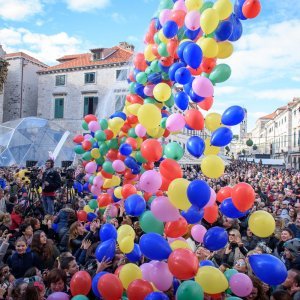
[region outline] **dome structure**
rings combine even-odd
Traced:
[[[48,120],[34,117],[28,117],[7,122],[0,125],[0,166],[10,166],[14,164],[26,166],[26,161],[37,161],[37,165],[41,165],[50,157],[55,158],[55,164],[59,167],[62,161],[73,161],[75,157],[75,154],[73,150],[73,143],[69,132],[60,127],[55,123]]]

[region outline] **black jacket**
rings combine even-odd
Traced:
[[[59,188],[60,188],[62,184],[60,175],[59,174],[59,173],[52,168],[51,169],[47,169],[43,174],[42,178],[42,182],[43,192],[50,193],[50,192],[54,192]],[[46,186],[44,183],[46,182],[46,181],[50,184]]]

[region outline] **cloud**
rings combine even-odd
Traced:
[[[295,81],[300,82],[300,77],[296,76],[295,76],[291,78],[294,82]]]
[[[125,23],[126,21],[125,17],[120,14],[121,13],[115,12],[111,15],[113,21],[116,23]]]
[[[105,8],[110,4],[110,0],[66,0],[67,5],[70,10],[81,12],[87,12],[92,11],[96,9],[101,9]]]
[[[300,89],[291,89],[285,88],[287,89],[273,89],[261,90],[257,92],[253,92],[252,94],[252,98],[261,101],[259,100],[263,100],[280,101],[286,103],[292,100],[295,96],[300,95]]]
[[[248,117],[252,117],[256,119],[261,118],[259,117],[265,116],[271,113],[269,112],[263,112],[259,111],[257,112],[249,112],[247,113]]]
[[[6,20],[18,21],[22,21],[34,15],[42,12],[42,5],[40,0],[0,0],[0,18],[2,18]]]

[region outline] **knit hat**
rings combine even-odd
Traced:
[[[300,251],[300,240],[299,238],[295,238],[293,239],[288,241],[284,243],[284,247],[290,251],[293,256],[298,256]]]

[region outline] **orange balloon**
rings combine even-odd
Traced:
[[[186,14],[184,11],[180,10],[175,10],[177,11],[173,11],[171,15],[170,20],[171,20],[177,23],[177,24],[179,28],[183,26],[184,24],[184,22]]]
[[[133,150],[136,150],[137,148],[137,143],[136,139],[135,139],[132,137],[128,137],[125,142],[125,143],[130,144]]]
[[[124,184],[122,188],[121,193],[124,199],[125,199],[131,195],[136,194],[137,192],[136,187],[131,184]]]
[[[186,110],[185,118],[186,124],[191,128],[195,130],[203,130],[204,126],[204,120],[203,116],[199,110],[195,109],[191,109],[187,111]]]
[[[166,222],[164,232],[165,233],[167,237],[173,238],[177,238],[182,236],[186,234],[188,231],[188,224],[185,218],[181,217],[178,220],[170,222]]]
[[[208,73],[208,74],[212,72],[212,71],[216,65],[216,59],[212,58],[203,58],[203,59],[200,66],[203,72]]]
[[[161,176],[162,180],[162,184],[160,188],[160,190],[165,191],[167,191],[170,184],[172,180],[170,180],[166,178],[163,176]]]
[[[147,139],[141,144],[141,148],[140,148],[142,156],[147,160],[151,162],[153,162],[157,161],[161,158],[163,153],[163,149],[161,143],[155,139]]]
[[[232,190],[231,198],[234,205],[239,211],[244,212],[253,207],[255,199],[255,192],[251,185],[248,184],[244,182],[242,182],[235,185]]]
[[[218,217],[218,206],[216,205],[212,205],[214,206],[206,207],[204,209],[204,218],[208,223],[212,224],[217,221]]]
[[[81,135],[77,135],[73,138],[73,142],[76,143],[80,143],[84,141],[84,137]]]
[[[217,193],[217,198],[216,196],[217,201],[221,203],[226,199],[231,197],[232,189],[232,187],[228,186],[224,187],[222,187]]]
[[[159,170],[162,176],[170,180],[173,180],[177,178],[182,178],[183,175],[182,170],[178,162],[172,159],[166,158],[168,159],[165,159],[160,163]]]
[[[198,106],[202,109],[206,111],[207,111],[212,107],[213,103],[214,102],[213,97],[208,97],[206,98],[202,101],[197,103]]]

